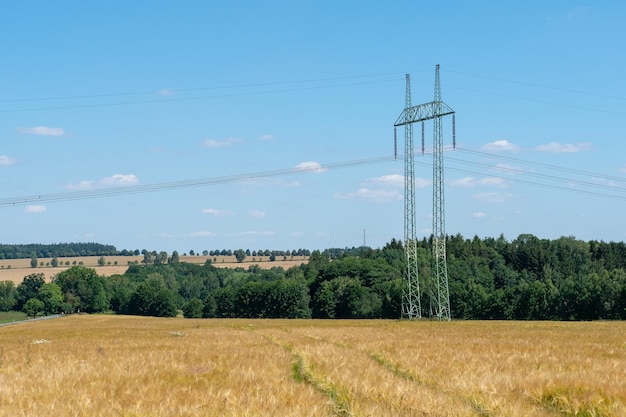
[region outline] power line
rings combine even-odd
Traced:
[[[259,172],[179,181],[151,184],[119,187],[48,194],[44,194],[0,199],[0,206],[12,206],[80,200],[125,195],[133,195],[143,193],[163,191],[177,189],[215,185],[246,181],[256,179],[296,174],[306,172],[318,172],[331,169],[352,167],[392,161],[393,156],[365,159],[340,162],[308,167],[300,167]]]
[[[458,151],[500,159],[507,160],[519,163],[527,164],[565,172],[569,172],[584,175],[601,177],[621,182],[626,182],[626,178],[596,173],[594,172],[571,168],[563,167],[551,164],[541,163],[522,159],[504,156],[486,152],[467,149],[468,148],[456,147]]]
[[[77,104],[30,108],[6,109],[0,110],[0,113],[11,113],[35,111],[66,110],[72,109],[93,108],[110,107],[128,105],[179,102],[228,97],[246,96],[270,94],[316,90],[343,87],[347,87],[372,84],[380,84],[385,83],[396,82],[399,80],[395,79],[389,79],[366,81],[359,82],[323,85],[303,87],[255,91],[235,92],[200,96],[186,97],[178,97],[174,98],[167,96],[157,99],[150,99],[134,101],[123,101],[110,103]],[[128,96],[144,94],[147,93],[120,93],[116,94],[95,96],[86,96],[87,98]],[[177,90],[175,91],[197,91],[204,90],[202,87],[197,89]],[[276,85],[281,83],[275,83],[267,85]],[[79,98],[79,96],[75,96],[72,98]],[[229,87],[223,87],[224,90]],[[221,88],[212,88],[215,89],[223,89]],[[149,94],[154,94],[154,91]]]
[[[484,171],[474,171],[466,169],[453,167],[448,164],[446,170],[469,174],[484,178],[488,177],[537,187],[546,188],[598,197],[626,200],[626,195],[619,195],[606,193],[585,189],[575,188],[534,181],[525,179],[493,174],[488,174]],[[525,175],[529,175],[541,179],[545,179],[554,181],[558,181],[596,188],[603,188],[611,191],[620,192],[626,192],[626,188],[591,182],[587,181],[556,176],[542,173],[528,172],[512,169],[508,170],[504,168],[495,167],[489,164],[472,161],[464,161],[456,158],[446,157],[447,160],[464,164],[474,165],[481,167],[493,168],[502,171]],[[475,152],[480,154],[492,156],[496,158],[511,159],[521,163],[533,164],[567,172],[583,173],[603,180],[608,179],[616,179],[624,182],[626,180],[618,177],[614,177],[588,171],[584,171],[547,164],[543,164],[514,158],[508,158],[497,155],[476,151],[471,151],[464,149],[465,152]],[[431,167],[432,163],[416,160],[416,164]]]
[[[336,169],[353,167],[394,161],[394,156],[383,156],[366,159],[337,162],[316,166],[291,168],[205,178],[139,185],[107,188],[59,193],[40,194],[5,198],[0,198],[0,206],[15,206],[31,204],[59,202],[80,200],[146,193],[240,182],[257,179]],[[447,156],[446,159],[456,163],[476,166],[482,168],[493,168],[500,171],[554,181],[560,181],[619,192],[626,192],[626,188],[604,184],[534,172],[528,172],[512,168],[496,167],[486,163],[459,159]],[[451,171],[474,175],[481,177],[490,177],[532,186],[547,188],[599,197],[618,199],[626,199],[624,196],[557,185],[494,174],[486,174],[486,170],[476,171],[455,167],[448,164],[446,169]],[[594,172],[547,164],[462,148],[456,148],[463,153],[474,154],[499,159],[513,161],[517,163],[536,166],[548,169],[590,176],[603,180],[626,182],[626,179]],[[432,168],[432,161],[422,162],[419,157],[414,163]],[[399,155],[399,160],[404,160],[404,155]],[[431,155],[430,151],[424,154]]]
[[[166,89],[171,93],[217,90],[245,88],[295,84],[313,83],[374,77],[389,76],[399,76],[405,74],[395,73],[381,73],[379,74],[370,74],[347,76],[333,77],[302,80],[266,82],[248,84],[205,87],[196,87],[177,89]],[[153,95],[163,90],[156,89],[151,91],[131,92],[107,93],[97,93],[67,96],[46,97],[36,98],[24,98],[0,99],[0,103],[7,102],[42,101],[64,100],[73,99],[112,97],[139,95]]]
[[[496,77],[481,75],[454,70],[447,69],[446,72],[454,73],[479,78],[498,81],[532,87],[563,92],[579,94],[611,99],[618,100],[625,100],[626,102],[626,97],[615,96],[585,91],[564,88],[544,85],[532,83],[521,81],[512,80]]]

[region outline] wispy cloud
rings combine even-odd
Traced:
[[[334,193],[334,197],[338,199],[360,199],[367,200],[379,203],[385,203],[402,199],[402,194],[399,190],[379,189],[374,189],[363,187],[354,192],[342,193]]]
[[[276,232],[272,231],[246,231],[238,233],[238,236],[274,236]]]
[[[213,237],[217,236],[214,232],[208,231],[196,231],[198,232],[193,232],[188,235],[190,237],[202,238],[205,237]]]
[[[25,212],[28,213],[33,213],[37,214],[39,213],[43,213],[47,211],[47,207],[44,205],[27,205],[25,208]]]
[[[474,212],[472,215],[472,217],[477,218],[482,218],[486,217],[486,213],[482,212]]]
[[[63,128],[59,128],[42,126],[38,126],[36,127],[20,127],[17,129],[19,133],[26,134],[38,135],[47,136],[54,136],[58,137],[60,136],[64,136],[67,134]]]
[[[15,160],[5,155],[0,155],[0,165],[11,165],[15,163]]]
[[[226,210],[223,210],[211,208],[204,208],[206,209],[202,209],[202,213],[211,215],[219,217],[226,216],[231,216],[235,215],[235,212]]]
[[[590,10],[592,10],[588,7],[578,7],[576,8],[571,10],[566,14],[565,19],[568,22],[577,22],[586,20],[588,18]]]
[[[462,178],[450,181],[450,185],[460,187],[470,188],[478,186],[491,186],[506,187],[506,180],[501,178],[493,177],[488,177],[479,179],[471,177]]]
[[[571,144],[564,144],[556,142],[551,142],[551,143],[538,146],[535,150],[540,152],[561,153],[570,153],[581,152],[591,150],[591,144],[587,143]]]
[[[138,178],[133,174],[115,174],[111,176],[103,178],[97,181],[85,180],[73,184],[69,184],[65,186],[66,189],[75,190],[88,190],[113,187],[130,186],[139,184]]]
[[[262,218],[266,217],[266,214],[263,212],[259,210],[255,209],[249,211],[249,215],[254,218]]]
[[[620,170],[621,172],[626,173],[626,165],[625,165],[621,167]]]
[[[404,187],[404,176],[399,174],[389,174],[391,175],[386,175],[378,177],[372,178],[366,181],[366,183],[386,186],[395,187]]]
[[[268,141],[273,140],[273,136],[269,134],[267,134],[259,137],[260,140],[264,141]]]
[[[312,172],[317,174],[326,172],[327,168],[322,167],[322,165],[317,162],[313,161],[306,161],[308,162],[303,162],[297,165],[296,165],[295,169],[301,171]]]
[[[173,94],[174,94],[174,90],[173,90],[169,88],[165,88],[158,91],[157,94],[163,96],[169,96]]]
[[[498,140],[487,144],[482,147],[482,150],[489,152],[510,151],[514,152],[519,150],[519,146],[515,145],[507,140]]]
[[[231,146],[236,143],[241,142],[241,140],[237,138],[227,138],[229,139],[221,140],[211,139],[207,139],[202,142],[202,145],[206,147],[213,148],[227,147]]]
[[[404,176],[399,174],[391,174],[378,177],[370,178],[362,181],[360,188],[355,191],[342,193],[337,192],[333,194],[335,198],[344,200],[353,199],[358,199],[376,202],[377,203],[386,203],[402,199],[403,195],[404,180]],[[431,185],[431,181],[421,178],[415,178],[415,188],[422,188]]]

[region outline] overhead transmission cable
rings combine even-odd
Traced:
[[[49,202],[59,202],[90,199],[124,195],[131,195],[187,188],[208,186],[248,181],[258,179],[312,172],[341,168],[346,168],[394,161],[394,156],[386,156],[359,160],[345,161],[310,167],[300,167],[231,175],[151,184],[124,186],[58,193],[40,194],[18,197],[0,198],[0,207],[25,205]],[[477,171],[454,167],[449,164],[445,168],[451,171],[474,175],[481,177],[491,177],[532,186],[547,188],[599,197],[618,199],[626,199],[626,195],[619,195],[563,186],[524,179],[494,174],[486,174],[485,170]],[[619,192],[626,192],[626,188],[540,173],[523,171],[514,168],[496,167],[483,162],[467,161],[449,156],[445,158],[452,162],[476,166],[481,168],[490,167],[498,171],[531,176],[535,178],[572,183]],[[549,169],[591,176],[595,178],[626,182],[624,178],[564,167],[466,149],[457,147],[461,152],[514,161],[518,163],[538,166]],[[415,164],[431,167],[433,161],[423,162],[418,157]],[[398,155],[399,159],[403,159],[404,155]]]
[[[603,197],[617,199],[626,199],[626,188],[622,187],[576,179],[535,172],[528,172],[513,168],[498,167],[485,163],[471,161],[467,161],[447,156],[446,159],[452,162],[457,162],[463,164],[475,165],[482,168],[492,168],[496,171],[507,172],[522,176],[527,175],[539,179],[544,179],[552,181],[559,181],[571,184],[593,187],[594,190],[575,188],[569,186],[565,186],[500,175],[494,173],[488,174],[484,170],[480,171],[475,171],[454,167],[447,163],[446,170],[447,170],[484,177],[496,178],[511,182],[519,183],[534,186],[553,189],[598,197]],[[465,149],[466,152],[475,152],[485,156],[492,156],[497,158],[510,159],[514,160],[519,163],[541,166],[545,168],[587,175],[604,180],[610,179],[626,183],[626,179],[592,172],[546,164],[514,158],[509,158],[483,152],[476,151],[472,151]],[[625,195],[619,195],[599,192],[594,189],[600,188],[619,193],[625,193]],[[422,162],[416,159],[414,163],[426,166],[431,166],[431,162]]]
[[[269,89],[254,91],[243,91],[227,92],[208,95],[185,97],[180,97],[162,96],[161,98],[132,101],[124,101],[104,103],[78,104],[72,104],[41,107],[4,109],[0,109],[0,113],[5,113],[37,111],[77,109],[142,104],[178,102],[228,97],[259,95],[315,90],[332,88],[387,83],[399,81],[395,78],[385,78],[387,79],[354,82],[346,83],[338,83],[277,89]],[[46,98],[38,100],[44,101],[61,100],[67,99],[115,97],[152,94],[158,93],[154,91],[147,93],[125,93],[62,97],[58,98]],[[172,92],[180,92],[235,89],[240,88],[259,87],[272,85],[288,84],[292,82],[286,82],[282,83],[274,83],[254,84],[235,87],[221,87],[172,90]],[[22,101],[39,101],[35,99],[31,100],[27,99],[10,99],[3,102]]]
[[[0,206],[12,206],[50,202],[58,202],[89,199],[123,195],[128,195],[169,190],[222,184],[247,181],[258,179],[309,172],[319,172],[324,170],[375,164],[394,160],[393,156],[365,159],[340,162],[308,167],[300,167],[241,174],[161,183],[115,187],[59,193],[32,195],[28,196],[9,198],[0,198]]]

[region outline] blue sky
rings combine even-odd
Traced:
[[[624,139],[626,112],[626,64],[624,56],[626,4],[617,1],[439,2],[316,1],[210,2],[206,1],[11,2],[1,6],[0,36],[3,40],[0,99],[0,242],[10,244],[94,241],[124,248],[187,252],[226,248],[275,249],[350,247],[366,243],[374,248],[403,237],[403,161],[393,159],[393,124],[404,108],[405,73],[411,74],[413,104],[432,102],[435,64],[440,64],[443,100],[456,111],[456,150],[445,152],[446,233],[513,238],[524,232],[551,239],[571,235],[584,240],[624,241],[626,232],[623,215],[626,204],[626,145]],[[426,124],[426,154],[416,156],[418,234],[427,237],[432,230],[432,124]],[[451,120],[444,120],[444,141],[451,146]],[[194,179],[202,179],[203,186],[181,187]],[[421,129],[415,128],[416,148],[420,148]],[[405,135],[398,130],[399,149]],[[153,192],[138,192],[154,185]],[[105,196],[111,189],[120,195]]]

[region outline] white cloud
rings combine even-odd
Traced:
[[[103,188],[113,187],[130,186],[139,184],[138,178],[133,174],[115,174],[109,177],[106,177],[96,181],[86,180],[81,181],[78,183],[65,185],[65,188],[73,190],[89,190]]]
[[[236,212],[227,210],[222,210],[211,208],[204,208],[206,209],[202,209],[202,213],[207,214],[218,217],[225,216],[234,216]]]
[[[399,174],[389,174],[391,175],[386,175],[370,179],[365,182],[373,184],[380,184],[395,187],[404,187],[404,176]]]
[[[587,143],[571,144],[563,144],[556,142],[551,142],[551,143],[538,146],[535,150],[540,152],[563,153],[572,153],[586,151],[591,150],[591,144]]]
[[[474,194],[473,198],[484,201],[492,203],[501,203],[506,201],[512,197],[512,194],[508,193],[488,192],[484,193]]]
[[[167,89],[162,89],[157,92],[158,95],[167,96],[169,96],[175,93],[174,92],[172,89],[166,88]]]
[[[241,140],[236,138],[227,138],[229,139],[221,140],[209,139],[205,140],[202,142],[203,146],[211,148],[228,147],[234,144],[235,143],[241,142]]]
[[[402,199],[402,194],[396,190],[374,189],[364,187],[354,192],[343,193],[335,193],[334,197],[338,199],[360,199],[372,201],[379,203],[385,203],[397,200]]]
[[[246,231],[238,233],[238,236],[271,236],[275,235],[275,231]]]
[[[626,165],[625,165],[621,167],[620,170],[621,172],[626,173]]]
[[[264,212],[263,212],[259,210],[255,209],[249,211],[249,215],[254,218],[263,218],[266,216]]]
[[[482,149],[489,152],[508,151],[518,151],[519,147],[511,143],[507,140],[498,140],[487,144],[482,147]]]
[[[25,212],[30,213],[42,213],[47,211],[47,207],[44,205],[29,205],[25,207]]]
[[[64,136],[66,133],[63,128],[57,128],[42,126],[38,126],[36,127],[18,127],[18,131],[23,134],[28,134],[48,136]]]
[[[317,173],[322,173],[327,171],[327,168],[322,167],[318,162],[310,161],[306,161],[308,162],[303,162],[297,165],[296,164],[295,170],[302,171]]]
[[[113,176],[104,178],[100,180],[100,184],[104,186],[124,186],[135,185],[139,183],[138,178],[133,174],[114,174]]]
[[[450,181],[450,185],[453,186],[469,188],[478,186],[482,185],[489,186],[493,186],[506,187],[506,182],[503,178],[489,177],[478,179],[471,177],[465,177],[459,179]]]
[[[11,165],[15,163],[15,160],[5,155],[0,155],[0,165]]]
[[[415,187],[418,188],[424,188],[432,185],[432,181],[427,179],[421,178],[415,178]]]
[[[273,136],[269,134],[265,134],[267,135],[263,135],[259,137],[260,140],[265,141],[273,140]]]
[[[477,218],[482,218],[486,217],[486,213],[482,212],[476,212],[472,214],[472,217]]]
[[[391,174],[378,177],[372,178],[365,181],[365,185],[382,185],[400,188],[404,188],[404,176],[399,174]],[[414,179],[416,189],[417,188],[423,188],[432,185],[431,180],[419,177]]]
[[[292,237],[298,238],[303,236],[304,234],[303,232],[299,231],[294,231],[296,232],[291,232],[290,235]]]
[[[196,231],[198,232],[193,232],[188,235],[191,237],[196,237],[200,238],[205,237],[213,237],[217,236],[214,232],[208,231]]]

